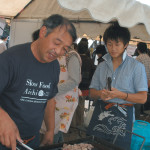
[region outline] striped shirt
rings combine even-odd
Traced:
[[[150,79],[150,57],[146,54],[141,54],[135,59],[137,60],[143,64],[144,64],[146,72],[147,78],[149,81]]]

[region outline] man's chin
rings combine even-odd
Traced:
[[[48,63],[49,63],[57,59],[49,59],[45,62]]]

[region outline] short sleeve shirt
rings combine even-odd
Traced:
[[[14,120],[16,124],[19,129],[21,136],[24,137],[32,136],[38,132],[39,132],[43,119],[45,106],[47,101],[55,96],[58,91],[57,86],[59,79],[60,68],[57,60],[53,61],[50,63],[41,63],[35,59],[32,53],[31,48],[31,42],[26,44],[19,45],[11,48],[4,52],[0,56],[0,94],[0,105],[10,116]]]
[[[97,90],[101,90],[105,88],[106,88],[107,80],[108,77],[111,77],[112,81],[112,85],[111,86],[119,90],[120,91],[128,93],[136,93],[140,91],[148,91],[148,88],[146,75],[145,68],[143,64],[130,57],[126,55],[125,56],[121,65],[114,71],[113,70],[113,66],[111,58],[112,57],[108,54],[107,54],[103,57],[105,60],[105,61],[99,64],[93,76],[90,88],[93,88]],[[124,99],[115,98],[108,101],[109,102],[113,102],[121,104],[130,103],[132,102],[129,102],[122,100]]]

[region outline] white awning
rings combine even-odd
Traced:
[[[135,0],[58,0],[62,7],[63,7],[69,10],[73,10],[75,12],[79,12],[82,10],[88,10],[90,13],[91,17],[95,20],[100,21],[106,23],[110,22],[112,20],[117,19],[120,25],[123,26],[127,27],[129,28],[135,26],[136,24],[143,23],[145,26],[150,36],[150,6],[148,5],[143,4]]]
[[[18,14],[31,0],[0,0],[0,16],[11,18],[12,18]]]

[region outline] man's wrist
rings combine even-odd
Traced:
[[[126,94],[124,100],[127,100],[128,98],[128,93],[124,93]]]

